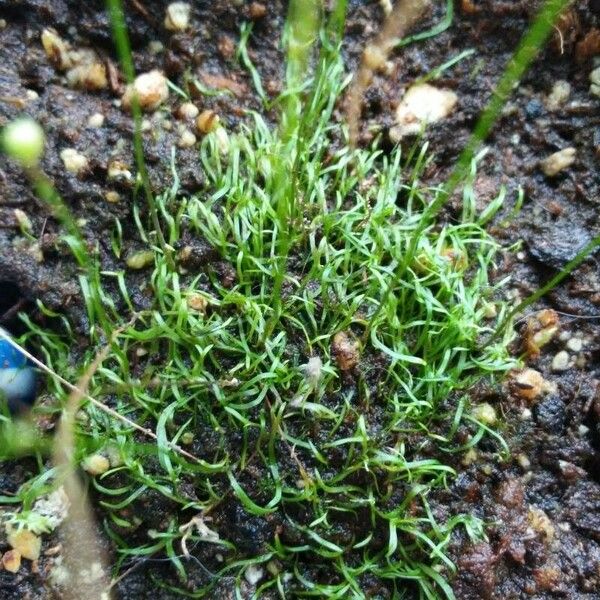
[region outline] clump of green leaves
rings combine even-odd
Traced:
[[[288,29],[288,85],[281,98],[281,127],[270,128],[259,114],[248,113],[248,124],[230,138],[226,153],[214,133],[204,139],[199,156],[206,187],[194,197],[180,197],[176,178],[172,189],[133,210],[139,238],[154,254],[150,275],[140,291],[152,306],[139,310],[126,269],[80,278],[91,325],[91,345],[81,365],[71,364],[70,337],[35,329],[47,366],[74,381],[110,336],[110,329],[123,328],[111,343],[111,354],[93,378],[89,393],[157,435],[154,442],[90,404],[79,416],[78,461],[95,452],[106,455],[112,468],[92,481],[106,518],[106,528],[119,550],[118,568],[129,559],[166,555],[183,580],[195,549],[209,544],[224,560],[212,560],[192,595],[203,598],[225,576],[241,596],[248,567],[262,568],[255,598],[270,590],[281,597],[364,598],[373,585],[394,598],[416,590],[422,598],[453,597],[448,581],[455,570],[446,550],[457,527],[474,539],[483,536],[482,522],[465,514],[436,519],[427,498],[455,475],[445,457],[474,447],[487,429],[469,414],[466,392],[478,379],[504,373],[511,364],[502,341],[481,345],[481,338],[495,331],[507,313],[488,278],[498,247],[482,228],[502,203],[502,195],[478,215],[467,169],[474,178],[474,146],[462,158],[463,213],[455,222],[436,222],[436,214],[458,182],[458,174],[447,188],[430,188],[422,179],[429,160],[426,145],[403,157],[399,148],[386,155],[376,148],[350,150],[332,114],[346,82],[337,50],[345,3],[337,2],[312,78],[306,78],[319,28],[314,10],[297,13]],[[270,534],[256,552],[241,543],[243,535],[228,524],[227,515],[236,512],[263,521]],[[43,471],[10,500],[27,504],[51,487],[51,471]],[[142,502],[151,495],[164,501],[161,522],[149,521]],[[118,223],[111,243],[117,257],[122,256],[123,230]],[[207,249],[204,262],[187,260],[201,247]],[[173,451],[174,444],[184,445],[195,460]],[[49,391],[62,398],[66,392],[53,381]],[[123,28],[115,27],[125,53]],[[104,290],[109,281],[121,298]]]
[[[454,529],[462,526],[471,537],[482,536],[482,524],[473,517],[457,514],[440,523],[429,508],[428,494],[447,483],[455,472],[439,457],[466,450],[480,439],[484,429],[467,415],[464,393],[479,377],[503,373],[510,364],[502,343],[479,348],[478,342],[496,323],[485,318],[495,293],[487,277],[498,248],[482,227],[501,203],[501,196],[483,215],[477,215],[470,185],[465,188],[462,219],[451,224],[422,221],[436,191],[421,182],[428,160],[426,145],[404,158],[398,148],[387,156],[376,148],[350,151],[332,115],[346,80],[338,52],[323,53],[313,79],[285,101],[286,118],[281,129],[270,129],[259,114],[249,114],[249,123],[231,137],[226,155],[213,133],[204,138],[199,158],[206,178],[205,190],[193,197],[181,198],[176,187],[154,200],[167,247],[181,249],[174,269],[152,227],[155,220],[135,211],[140,236],[154,251],[154,266],[143,291],[153,304],[116,338],[109,358],[94,377],[89,393],[158,435],[154,445],[125,424],[112,422],[90,405],[79,432],[79,458],[98,452],[117,457],[108,472],[92,480],[122,560],[166,553],[183,579],[187,569],[180,542],[213,544],[225,561],[209,565],[215,573],[195,595],[202,598],[221,576],[233,576],[239,590],[248,565],[264,565],[256,596],[271,588],[284,597],[364,598],[367,580],[399,594],[415,587],[428,599],[452,594],[446,580],[455,568],[445,552]],[[136,309],[126,271],[103,272],[103,281],[115,280],[122,296],[120,304],[101,290],[84,291],[97,348],[106,342],[96,315],[103,314],[121,326]],[[223,507],[232,507],[273,524],[270,538],[257,555],[238,547],[239,533],[210,523]],[[159,530],[154,526],[141,536],[145,515],[136,513],[137,501],[152,492],[172,507]],[[39,331],[49,365],[75,377],[66,342]],[[186,266],[190,240],[208,245],[211,259],[193,271]],[[350,367],[342,365],[335,339],[342,332],[356,353]],[[172,451],[172,444],[182,444],[199,459],[192,462]],[[460,425],[471,431],[471,440],[462,446],[454,437]],[[188,527],[191,513],[198,515],[205,528]]]

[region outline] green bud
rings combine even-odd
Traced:
[[[26,167],[35,166],[39,161],[44,151],[45,138],[43,130],[37,122],[32,119],[27,117],[23,117],[15,120],[4,127],[1,136],[1,144],[2,148],[6,154]]]

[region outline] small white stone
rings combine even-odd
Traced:
[[[182,148],[189,148],[194,146],[197,140],[195,135],[189,130],[185,129],[181,134],[178,142],[178,146]]]
[[[34,101],[38,99],[39,99],[39,95],[36,91],[31,89],[27,89],[26,92],[26,98],[30,101]]]
[[[583,342],[581,338],[575,337],[573,337],[567,341],[566,347],[573,352],[577,353],[581,351],[583,346]]]
[[[246,580],[250,585],[255,586],[260,580],[264,575],[264,570],[260,567],[256,565],[250,565],[246,568],[244,576]]]
[[[551,111],[556,111],[568,101],[571,91],[571,86],[568,81],[558,80],[554,84],[552,90],[547,99],[546,106]]]
[[[87,128],[99,128],[103,126],[105,118],[102,113],[94,113],[88,118],[87,123]]]
[[[119,160],[112,160],[108,165],[107,174],[108,180],[115,181],[128,182],[132,180],[133,176],[127,164]]]
[[[89,568],[80,569],[79,574],[80,579],[87,584],[91,584],[99,581],[105,577],[105,573],[100,562],[92,562],[89,566]]]
[[[568,353],[564,350],[557,353],[553,358],[551,366],[551,370],[555,372],[559,372],[567,370],[569,367],[570,358]]]
[[[120,195],[117,191],[111,190],[110,190],[105,193],[105,198],[107,202],[112,203],[118,203],[120,200]]]
[[[454,111],[458,102],[458,96],[453,91],[445,89],[439,89],[427,83],[413,85],[405,94],[396,112],[396,118],[397,126],[390,131],[390,136],[393,141],[398,141],[406,135],[419,133],[425,125],[437,122],[445,118]]]
[[[177,113],[178,117],[183,120],[192,120],[196,118],[199,114],[199,110],[197,106],[191,102],[185,102],[179,106]]]
[[[524,421],[530,420],[532,417],[532,412],[529,408],[525,408],[521,411],[520,418],[523,422]]]
[[[180,32],[185,30],[189,25],[191,6],[185,2],[175,2],[168,5],[164,21],[164,25],[167,30]]]
[[[60,157],[64,165],[66,170],[72,173],[77,174],[85,170],[88,166],[88,160],[83,154],[72,148],[65,148],[60,153]]]
[[[479,456],[478,456],[477,450],[473,448],[469,448],[461,460],[461,464],[465,466],[469,466],[477,461]]]
[[[129,109],[132,105],[133,99],[136,95],[141,109],[145,111],[155,111],[162,103],[166,101],[169,95],[169,90],[166,77],[159,70],[153,70],[137,77],[132,85],[127,86],[122,98],[122,104],[124,108]]]
[[[82,462],[82,468],[88,473],[93,476],[100,475],[108,471],[110,467],[110,463],[107,457],[101,454],[97,453],[89,456],[85,458]]]
[[[497,416],[496,411],[493,406],[488,403],[482,403],[473,407],[471,413],[474,418],[479,421],[485,425],[492,426],[497,422]]]
[[[148,51],[152,54],[156,55],[159,54],[164,51],[164,46],[162,42],[158,40],[153,40],[149,42],[148,47]]]
[[[540,165],[545,175],[549,177],[555,177],[557,174],[571,166],[576,161],[577,152],[575,148],[571,147],[567,147],[549,156],[545,159],[541,161]]]
[[[588,427],[584,425],[579,425],[578,430],[578,434],[582,437],[586,436],[589,432],[590,431],[589,427]]]

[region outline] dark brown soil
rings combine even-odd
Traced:
[[[504,435],[513,458],[500,463],[494,446],[480,448],[478,459],[468,466],[455,464],[459,477],[450,489],[430,499],[435,514],[441,518],[461,512],[477,515],[489,524],[489,540],[478,544],[456,538],[452,549],[458,570],[452,584],[457,598],[537,598],[600,599],[600,267],[592,256],[539,306],[559,310],[561,332],[530,365],[556,384],[556,391],[529,409],[505,388],[475,390],[472,394],[496,405],[505,418]],[[495,225],[491,231],[503,245],[523,240],[523,252],[507,254],[496,276],[511,275],[510,290],[524,298],[572,258],[577,249],[600,231],[600,100],[589,93],[589,75],[594,63],[588,34],[600,25],[600,4],[594,0],[578,0],[560,24],[549,45],[516,90],[487,143],[489,151],[480,164],[476,187],[482,204],[493,198],[502,184],[507,187],[507,208],[514,202],[519,186],[526,192],[523,210],[509,226]],[[39,41],[42,28],[53,27],[75,46],[91,46],[106,60],[116,63],[103,2],[63,0],[0,0],[0,126],[24,112],[39,120],[48,135],[43,166],[78,219],[85,219],[84,234],[91,244],[98,245],[107,269],[117,264],[108,241],[116,218],[121,220],[127,245],[137,243],[131,212],[132,187],[107,183],[108,160],[121,159],[132,168],[131,119],[116,103],[117,91],[89,92],[69,89],[47,59]],[[443,180],[461,150],[504,67],[539,3],[511,0],[461,0],[452,28],[432,39],[411,45],[394,55],[392,72],[377,77],[366,96],[362,137],[366,142],[372,130],[388,131],[398,99],[410,83],[463,50],[473,47],[475,54],[445,73],[438,83],[457,92],[460,108],[444,123],[429,130],[430,149],[437,155],[428,174],[432,182]],[[247,73],[231,54],[242,22],[252,19],[251,3],[223,0],[194,2],[192,34],[168,35],[162,26],[165,0],[133,0],[124,3],[138,72],[161,68],[176,85],[183,85],[186,68],[203,81],[230,87],[234,94],[197,98],[201,108],[214,108],[231,129],[238,124],[245,108],[261,108]],[[3,159],[0,163],[0,317],[9,310],[4,325],[15,325],[15,304],[39,324],[45,321],[34,301],[67,315],[81,335],[88,326],[80,300],[76,266],[69,253],[56,244],[58,226],[32,192],[18,167]],[[274,96],[281,88],[282,57],[279,48],[285,9],[281,1],[265,2],[266,14],[255,19],[250,51],[268,92]],[[176,118],[168,118],[172,128],[154,120],[144,149],[155,191],[171,186],[170,149],[177,141]],[[345,52],[350,68],[383,19],[378,2],[350,1]],[[215,515],[216,525],[236,531],[236,544],[258,553],[272,537],[275,524],[237,512],[234,504]],[[177,581],[169,565],[156,559],[133,569],[118,585],[118,597],[132,599],[157,597],[150,573]],[[43,570],[26,567],[16,576],[0,569],[0,598],[50,598]],[[203,180],[195,149],[177,149],[177,164],[183,194],[198,190]],[[542,173],[538,161],[569,145],[577,149],[576,164],[551,180]],[[7,462],[0,468],[0,494],[15,490],[35,465]],[[87,154],[90,168],[80,177],[66,172],[58,153],[67,146]],[[568,351],[577,364],[562,372],[551,371],[553,356],[564,348],[570,336],[584,340],[581,352]],[[138,499],[147,523],[160,523],[169,509],[161,496]],[[548,109],[548,96],[558,79],[571,83],[569,100],[555,112]],[[27,212],[40,245],[22,239],[14,214],[15,207]],[[199,563],[189,563],[189,590],[206,583],[210,575]],[[99,112],[106,116],[103,128],[87,128],[88,116]],[[444,11],[441,5],[428,13],[423,29],[440,20]],[[230,585],[225,579],[209,597],[230,598]],[[152,40],[161,40],[165,49],[156,55],[147,49]],[[214,558],[201,548],[196,555],[206,565],[214,564]],[[106,191],[119,191],[119,203],[106,202]],[[174,114],[181,99],[172,93],[169,104]],[[458,200],[447,208],[448,219],[458,207]],[[373,597],[387,597],[385,590],[376,590]]]

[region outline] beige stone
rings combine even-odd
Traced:
[[[151,112],[155,110],[164,102],[168,99],[169,94],[169,90],[166,77],[158,70],[153,70],[149,72],[139,75],[131,85],[127,86],[122,98],[122,104],[125,109],[130,109],[132,105],[134,97],[137,97],[140,107],[144,111]]]
[[[389,133],[393,141],[398,141],[407,135],[419,133],[423,127],[442,120],[451,114],[456,108],[458,101],[458,96],[451,90],[437,88],[427,83],[414,85],[407,91],[396,111],[396,125]]]

